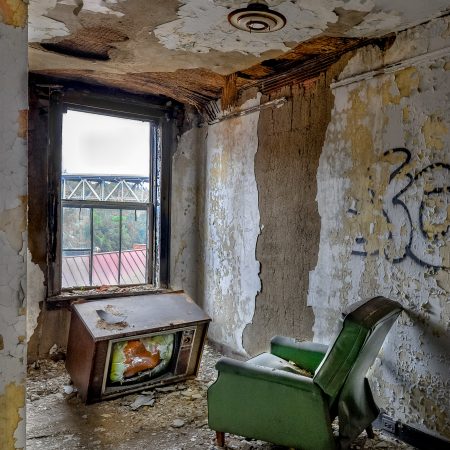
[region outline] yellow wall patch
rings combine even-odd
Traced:
[[[416,91],[419,86],[420,80],[419,75],[417,71],[414,67],[410,67],[400,71],[395,75],[395,79],[399,92],[402,97],[409,97],[412,92]]]
[[[15,441],[14,434],[20,421],[22,420],[19,413],[20,409],[24,407],[25,403],[25,385],[18,385],[14,383],[11,383],[6,386],[4,393],[0,395],[0,448],[5,449],[15,449]]]
[[[17,27],[24,28],[27,22],[27,4],[22,0],[0,0],[0,20],[7,25],[11,25]]]
[[[449,131],[447,126],[441,118],[434,115],[432,115],[427,118],[422,127],[422,130],[427,148],[438,150],[442,150],[444,146],[444,140],[442,139]]]

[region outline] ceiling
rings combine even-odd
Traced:
[[[234,8],[246,6],[247,2],[230,0],[30,0],[29,13],[29,62],[31,71],[69,79],[83,80],[113,86],[134,92],[161,94],[198,106],[219,96],[228,79],[224,76],[238,72],[234,82],[238,87],[289,70],[311,60],[330,60],[348,50],[375,38],[406,28],[444,14],[450,10],[449,0],[318,0],[267,0],[269,6],[285,15],[288,23],[282,30],[267,34],[249,33],[235,29],[227,22],[227,15]]]

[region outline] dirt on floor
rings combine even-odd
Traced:
[[[144,396],[140,393],[86,406],[79,398],[70,383],[70,378],[65,370],[63,361],[42,360],[29,367],[27,390],[27,450],[65,450],[78,449],[101,450],[105,449],[124,450],[144,449],[153,450],[217,450],[214,439],[216,434],[208,428],[206,393],[208,386],[215,380],[217,373],[213,367],[221,355],[210,347],[206,346],[203,355],[201,367],[197,379],[169,386],[160,390],[147,391]],[[377,449],[410,450],[414,448],[384,435],[375,430],[375,439],[367,439],[364,432],[354,443],[352,449]],[[226,445],[229,450],[281,450],[284,448],[259,441],[249,440],[240,437],[226,435]],[[140,402],[148,405],[139,406]]]

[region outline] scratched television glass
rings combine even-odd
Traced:
[[[141,337],[136,337],[115,342],[111,346],[110,361],[107,379],[107,386],[115,386],[119,385],[140,383],[160,377],[171,371],[173,361],[178,339],[177,333],[171,333],[169,334],[164,334]]]

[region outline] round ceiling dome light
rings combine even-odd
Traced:
[[[284,27],[286,23],[286,18],[281,14],[270,9],[267,4],[260,2],[250,2],[246,8],[242,8],[232,11],[228,16],[228,20],[230,24],[239,29],[248,32],[263,33],[277,31]]]

